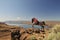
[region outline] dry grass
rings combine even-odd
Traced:
[[[60,40],[60,25],[55,25],[52,29],[51,33],[47,36],[49,37],[47,37],[43,40]]]

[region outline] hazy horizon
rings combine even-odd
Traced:
[[[30,20],[30,22],[32,18],[35,17],[40,21],[41,20],[46,20],[44,21],[48,20],[52,21],[50,20],[55,21],[60,21],[60,0],[0,0],[0,21],[4,21],[15,20]]]

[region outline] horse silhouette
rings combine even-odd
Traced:
[[[33,23],[32,27],[34,27],[34,25],[40,25],[42,28],[44,32],[44,28],[45,22],[44,21],[40,22],[35,18],[32,18],[32,25]]]

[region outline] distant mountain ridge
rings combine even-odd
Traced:
[[[5,23],[16,24],[32,24],[32,22],[30,21],[5,21]],[[51,23],[51,25],[60,24],[60,21],[45,21],[45,23],[50,25]]]
[[[31,24],[31,21],[5,21],[5,23],[16,24]]]

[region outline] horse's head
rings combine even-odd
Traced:
[[[39,22],[36,18],[32,18],[32,23],[38,25],[39,23]]]

